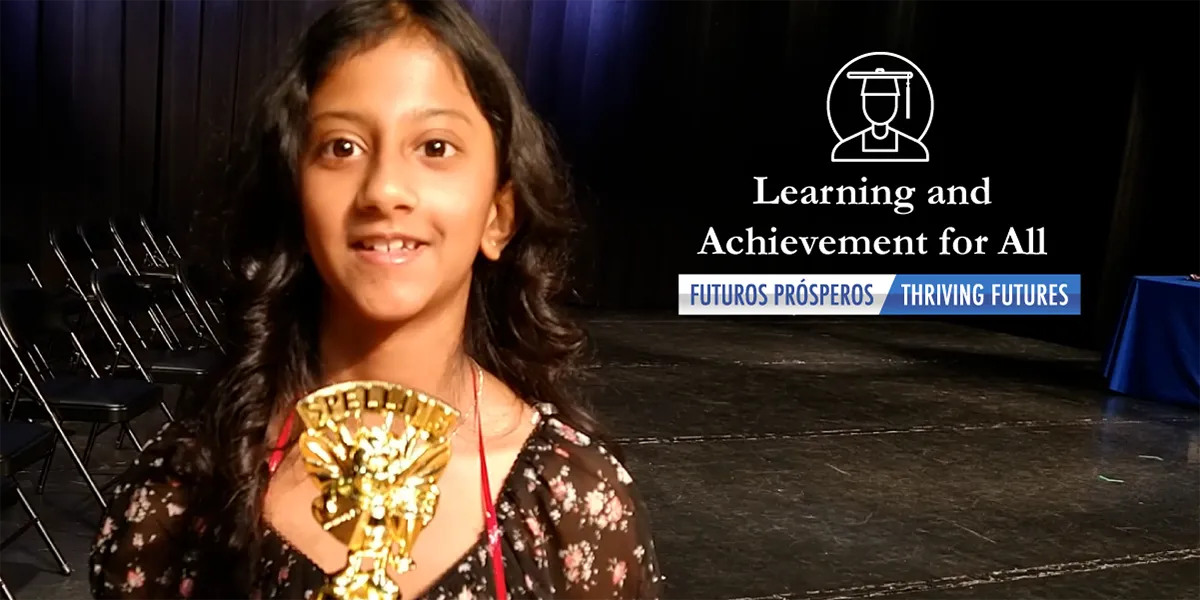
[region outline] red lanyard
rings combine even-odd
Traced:
[[[508,599],[504,574],[500,530],[491,492],[478,403],[476,403],[475,412],[478,437],[480,466],[481,465],[482,496],[489,551],[492,564],[497,600]],[[286,445],[289,440],[295,413],[291,411],[283,424],[277,443],[268,460],[269,472],[274,473],[283,459]],[[473,377],[473,385],[475,389],[475,398],[479,395],[478,384]]]
[[[496,598],[500,600],[507,600],[506,582],[504,575],[502,548],[497,516],[493,502],[487,466],[479,405],[476,401],[475,408],[482,482],[481,488],[486,528],[488,537],[488,545],[493,569]],[[478,381],[473,378],[473,385],[475,389],[475,398],[479,397]]]
[[[277,443],[269,458],[268,462],[269,472],[273,474],[277,469],[284,456],[286,446],[290,438],[290,432],[294,420],[295,412],[290,412],[283,423]]]

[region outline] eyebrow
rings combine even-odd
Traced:
[[[469,126],[474,124],[465,113],[456,109],[429,107],[412,111],[406,115],[406,118],[417,120],[427,119],[442,116],[458,119]],[[330,110],[319,112],[312,117],[313,122],[325,119],[339,119],[352,122],[364,126],[369,126],[372,120],[357,112],[345,110]]]
[[[426,119],[441,116],[451,117],[459,120],[468,125],[474,125],[469,117],[461,111],[455,109],[443,108],[431,108],[433,107],[412,111],[411,117],[417,119]]]

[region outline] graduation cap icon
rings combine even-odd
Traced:
[[[902,95],[899,89],[898,80],[903,79],[905,83],[905,90],[903,94],[905,101],[905,119],[911,119],[911,81],[914,73],[907,71],[886,71],[882,68],[878,68],[873,71],[857,71],[851,72],[847,75],[849,79],[862,79],[862,96],[898,96]]]
[[[914,130],[921,125],[912,122],[914,108],[921,112],[928,108],[928,118],[932,119],[932,93],[925,75],[910,61],[898,55],[882,52],[864,54],[844,65],[832,82],[827,100],[827,114],[835,134],[839,139],[831,154],[832,162],[928,162],[929,150],[921,140],[928,129],[928,122],[922,130]],[[853,97],[860,98],[859,117],[854,119],[845,104]],[[834,90],[847,83],[855,85],[859,93],[852,97],[849,88],[835,97]],[[874,64],[866,63],[874,70],[852,69],[862,59],[870,59]],[[909,68],[893,68],[877,67],[882,57],[888,67],[901,66],[894,63],[901,61]],[[913,102],[913,78],[918,78],[917,103]],[[922,85],[930,92],[928,105],[923,100]],[[843,131],[858,131],[852,135],[844,136],[838,132],[840,125]],[[844,126],[856,121],[855,130]],[[902,101],[904,113],[898,113]],[[835,121],[835,111],[839,118]]]

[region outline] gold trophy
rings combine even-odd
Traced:
[[[295,408],[306,427],[299,441],[307,472],[313,477],[320,491],[312,506],[313,516],[322,527],[348,546],[348,567],[328,579],[317,600],[397,600],[400,589],[388,574],[388,566],[402,574],[414,566],[410,553],[419,535],[435,514],[440,493],[437,483],[451,457],[450,435],[459,417],[458,411],[435,398],[402,385],[375,381],[351,381],[322,388],[300,400]]]

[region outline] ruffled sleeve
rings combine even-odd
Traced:
[[[538,597],[551,597],[557,600],[626,599],[656,599],[661,597],[662,581],[646,509],[628,471],[606,446],[550,415],[535,442],[539,445],[521,467],[523,481],[511,499],[520,515],[517,521],[520,532],[515,537],[512,559],[531,562],[521,568],[526,578],[525,585],[535,590]]]
[[[173,423],[165,427],[121,478],[121,482],[115,489],[91,550],[89,575],[92,594],[96,599],[170,599],[191,597],[201,570],[201,535],[205,526],[205,519],[191,502],[195,486],[186,467],[191,449],[183,434],[189,430],[185,425]]]

